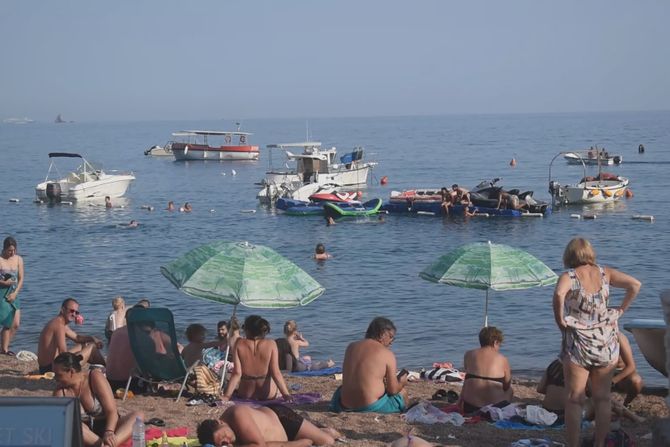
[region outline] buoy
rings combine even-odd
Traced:
[[[17,198],[10,198],[9,201],[11,203],[19,203],[20,200]]]
[[[382,178],[381,176],[380,183],[382,185],[386,185],[388,182],[388,178],[387,176],[383,176]]]
[[[576,219],[581,219],[582,216],[579,214],[571,214],[570,217]]]
[[[612,197],[613,193],[609,190],[603,189],[602,192],[603,196],[608,197]]]
[[[628,199],[633,197],[634,195],[631,189],[626,189],[625,194],[625,198],[627,198]]]
[[[509,161],[509,165],[512,167],[515,167],[517,163],[515,158],[512,158],[510,162]]]
[[[256,213],[257,210],[253,209],[244,209],[246,210],[241,210],[242,213],[249,213],[251,214]]]
[[[236,175],[236,171],[233,169],[232,168],[231,173],[234,177]]]
[[[522,212],[521,217],[544,217],[543,213],[532,213],[528,212],[530,213],[523,213]]]
[[[425,211],[417,211],[416,214],[419,215],[426,215],[435,216],[436,214],[435,212]]]
[[[209,212],[211,213],[215,213],[216,212],[215,209],[210,209]]]
[[[644,220],[653,222],[655,219],[656,218],[652,215],[634,215],[633,214],[632,219],[639,220]]]
[[[224,176],[227,174],[224,172],[223,172],[220,174]]]
[[[597,217],[597,215],[595,214],[583,214],[582,217],[584,219],[596,219]]]

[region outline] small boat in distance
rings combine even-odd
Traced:
[[[173,133],[172,136],[178,138],[170,142],[171,148],[176,160],[258,160],[260,154],[258,146],[248,144],[248,139],[252,134],[247,132],[235,131],[218,131],[196,130],[189,130]],[[216,141],[210,144],[210,139]]]
[[[587,165],[600,165],[605,166],[618,165],[622,163],[623,159],[621,155],[613,155],[606,152],[604,148],[591,147],[589,150],[568,152],[563,155],[568,164],[580,165],[582,162]]]
[[[144,151],[144,155],[148,156],[165,157],[171,157],[174,155],[171,148],[172,144],[170,141],[163,146],[157,145],[152,146],[148,149]]]
[[[90,163],[80,155],[75,153],[49,153],[50,165],[45,181],[40,183],[36,187],[36,196],[38,201],[58,202],[63,201],[78,201],[92,199],[100,199],[106,197],[116,198],[124,196],[131,182],[135,180],[135,176],[131,173],[117,173],[109,174],[102,170],[101,166],[96,166]],[[54,163],[54,158],[80,158],[82,162],[78,168],[62,178],[50,179],[52,170],[58,171]]]
[[[624,329],[632,333],[639,348],[646,360],[651,366],[662,374],[667,377],[669,372],[666,369],[666,352],[664,342],[667,327],[664,320],[660,319],[635,319],[630,322],[624,324]]]
[[[8,124],[13,124],[17,125],[34,123],[34,120],[27,117],[23,117],[25,118],[11,118],[3,119],[3,123]]]

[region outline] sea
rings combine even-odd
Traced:
[[[271,337],[280,337],[285,320],[294,319],[311,345],[303,351],[316,359],[342,360],[347,343],[362,338],[371,319],[380,315],[393,319],[398,331],[393,347],[399,366],[411,369],[430,368],[433,362],[449,361],[460,367],[465,351],[479,346],[477,335],[484,322],[485,292],[426,282],[418,273],[438,258],[461,244],[490,241],[528,250],[560,275],[563,249],[573,236],[588,237],[597,251],[598,262],[634,276],[644,284],[639,295],[623,318],[623,324],[635,318],[663,318],[658,294],[667,287],[670,209],[665,202],[670,163],[670,112],[418,116],[404,117],[292,119],[250,119],[242,121],[242,129],[252,133],[251,142],[262,147],[259,162],[183,162],[145,156],[143,150],[169,140],[172,132],[188,129],[235,130],[235,120],[148,122],[96,122],[0,124],[0,237],[14,236],[25,263],[25,285],[21,295],[22,321],[12,349],[36,351],[39,332],[46,322],[58,313],[62,299],[76,297],[85,320],[75,331],[102,337],[112,298],[121,294],[129,305],[148,297],[154,306],[171,308],[182,343],[187,325],[201,322],[214,338],[217,321],[230,318],[234,307],[185,296],[161,275],[159,268],[195,247],[215,240],[246,241],[271,247],[313,276],[327,291],[310,305],[289,310],[236,308],[238,318],[260,313],[272,324]],[[395,215],[347,220],[327,227],[323,218],[288,216],[259,204],[255,196],[269,164],[266,144],[295,142],[307,139],[321,141],[325,147],[336,146],[340,155],[362,145],[366,160],[378,162],[364,191],[365,197],[389,199],[390,191],[457,184],[468,187],[498,176],[503,187],[534,191],[535,199],[549,201],[549,175],[562,184],[576,182],[584,175],[583,168],[554,157],[561,151],[598,147],[623,157],[623,163],[606,170],[629,178],[633,197],[609,206],[574,206],[559,208],[544,218],[477,218]],[[552,286],[515,291],[490,292],[489,324],[501,328],[505,337],[502,349],[517,376],[538,377],[559,352],[561,337],[553,318]],[[44,180],[49,166],[48,152],[76,152],[110,170],[134,171],[136,178],[126,198],[115,200],[112,210],[100,203],[49,206],[35,203],[34,186]],[[650,367],[632,341],[639,371],[649,385],[667,385],[666,379]],[[333,258],[320,264],[312,259],[316,243],[323,243]],[[193,213],[165,212],[169,200],[178,206],[190,201]],[[612,305],[622,302],[623,290],[612,289]],[[67,160],[56,160],[62,175],[71,170]],[[654,222],[631,219],[636,214],[654,215]],[[140,222],[138,229],[123,226],[133,219]],[[572,217],[585,214],[596,214],[592,221]],[[639,143],[647,149],[639,155]]]

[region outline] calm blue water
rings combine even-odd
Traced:
[[[464,351],[477,345],[477,334],[483,323],[484,292],[428,283],[418,277],[419,271],[445,252],[463,243],[488,240],[524,248],[560,273],[562,251],[570,238],[581,234],[594,242],[600,262],[634,275],[643,282],[643,290],[623,322],[633,318],[662,318],[658,296],[668,276],[663,256],[670,251],[668,234],[667,173],[670,162],[670,113],[638,113],[461,116],[309,120],[311,136],[344,152],[356,145],[365,146],[367,158],[379,161],[367,195],[387,197],[391,189],[458,184],[471,186],[484,179],[500,176],[507,188],[534,189],[536,198],[547,198],[548,163],[557,152],[597,145],[624,156],[624,164],[610,169],[629,177],[635,197],[607,209],[596,209],[599,218],[585,222],[569,218],[582,208],[558,210],[545,219],[447,219],[425,216],[387,216],[383,224],[373,220],[343,222],[327,228],[321,218],[284,216],[256,205],[257,185],[268,165],[265,149],[259,162],[243,163],[196,162],[182,163],[145,157],[142,150],[167,140],[171,132],[186,128],[231,129],[230,122],[175,122],[0,125],[0,148],[3,159],[0,181],[0,235],[15,235],[26,266],[22,325],[13,347],[34,350],[41,326],[59,310],[59,303],[67,296],[77,297],[87,321],[80,331],[100,335],[114,295],[122,294],[130,305],[142,297],[173,310],[181,333],[189,323],[199,322],[214,330],[217,320],[229,318],[232,307],[191,298],[177,291],[159,272],[159,267],[195,246],[217,239],[244,240],[272,247],[301,266],[327,288],[326,294],[307,307],[289,310],[238,310],[242,318],[254,311],[263,315],[273,324],[272,336],[280,336],[284,320],[295,318],[312,345],[305,353],[341,360],[347,343],[362,336],[372,317],[383,314],[394,320],[399,330],[394,347],[402,366],[417,367],[448,360],[461,364]],[[516,372],[539,373],[557,353],[561,341],[551,310],[552,287],[491,293],[489,323],[505,330],[504,350]],[[111,169],[133,170],[137,177],[123,208],[108,210],[100,206],[50,206],[33,204],[34,186],[46,176],[49,151],[77,151]],[[301,120],[248,120],[243,127],[255,133],[253,141],[260,145],[304,140],[306,123]],[[583,173],[558,159],[553,172],[563,182],[575,182]],[[322,241],[335,257],[321,266],[310,259],[315,245]],[[194,213],[187,215],[162,211],[168,200],[193,203]],[[636,353],[640,370],[649,383],[662,383],[662,378]],[[655,214],[655,223],[631,220],[633,214]],[[142,222],[137,230],[117,227],[132,219]],[[384,174],[391,180],[385,188],[378,185]],[[639,142],[648,149],[643,156],[636,153]],[[519,162],[515,169],[507,165],[513,156]],[[619,303],[623,294],[617,289],[612,298]],[[142,204],[156,207],[154,213],[141,209]],[[20,198],[20,204],[9,203],[9,198]],[[257,208],[255,215],[240,211]]]

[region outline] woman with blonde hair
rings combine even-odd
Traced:
[[[561,275],[556,286],[553,298],[553,309],[556,322],[562,333],[562,345],[561,358],[563,362],[566,389],[565,416],[568,445],[574,447],[579,445],[582,411],[586,397],[586,386],[588,381],[596,414],[595,447],[602,447],[610,428],[610,392],[615,365],[619,357],[618,320],[628,308],[639,292],[641,284],[637,279],[611,268],[597,265],[595,252],[589,241],[583,238],[574,238],[568,243],[563,256],[563,263],[569,270]],[[625,289],[625,295],[620,307],[608,308],[610,286]]]
[[[312,361],[311,356],[300,356],[299,348],[309,346],[309,343],[298,330],[297,322],[294,320],[289,320],[285,322],[284,329],[284,333],[290,350],[290,354],[293,359],[292,371],[319,370],[329,368],[334,366],[334,361],[330,359],[326,361]]]

